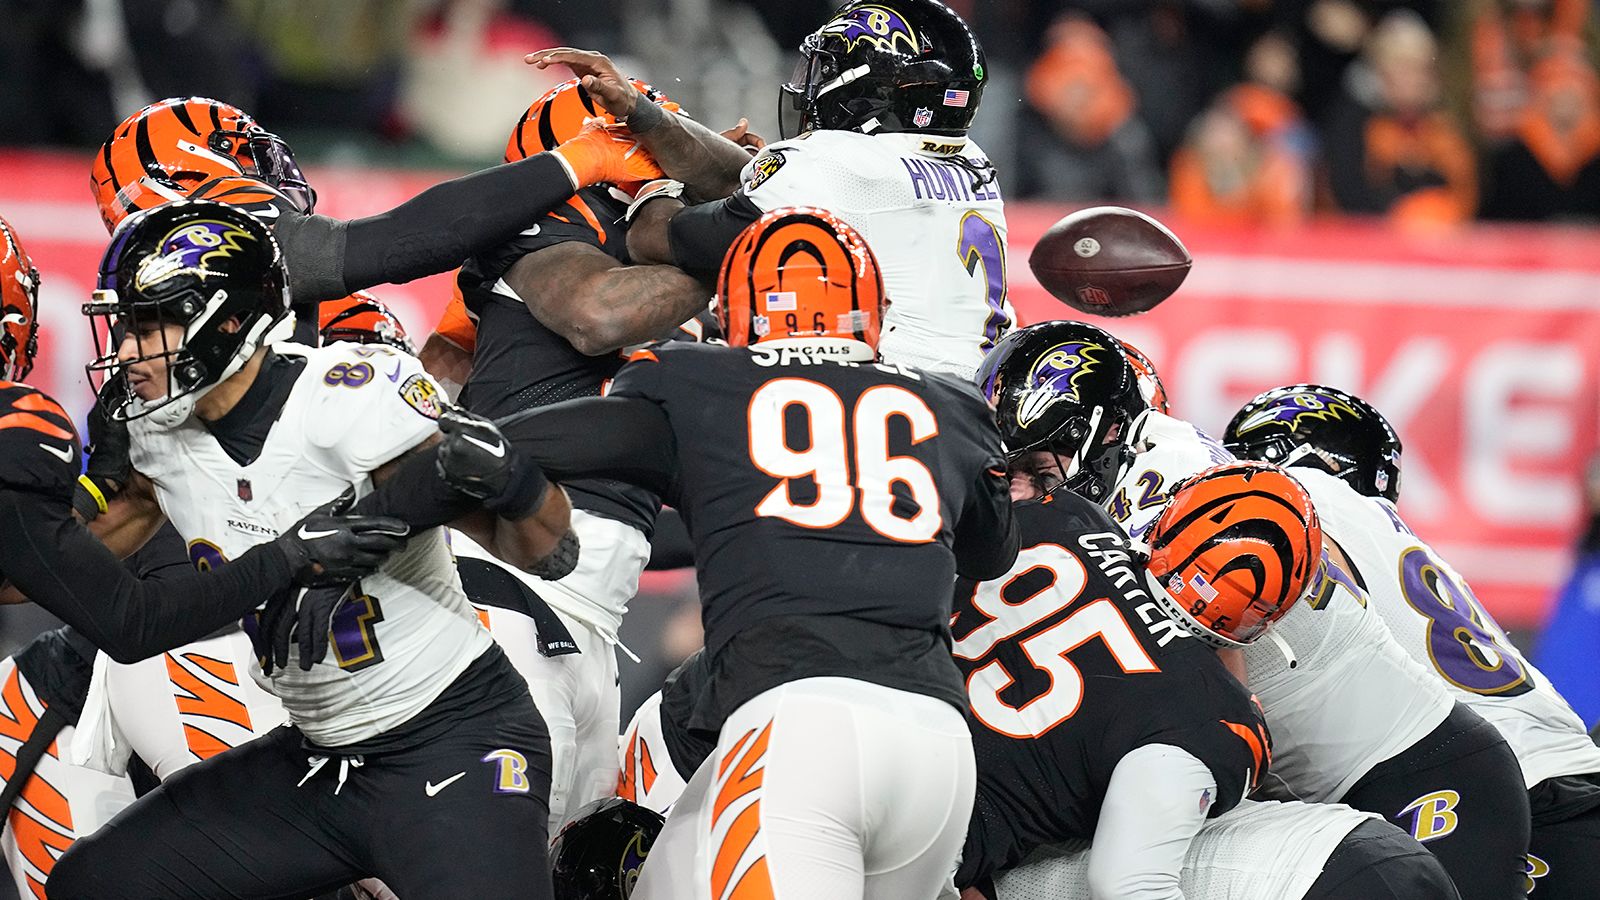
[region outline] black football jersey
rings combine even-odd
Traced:
[[[696,727],[711,727],[742,700],[787,679],[827,674],[857,677],[962,703],[960,684],[944,643],[957,561],[957,530],[966,538],[973,520],[996,522],[1010,535],[1010,515],[1000,442],[988,408],[972,385],[952,377],[792,349],[740,348],[673,343],[639,353],[616,377],[610,396],[647,399],[665,410],[675,446],[675,472],[667,501],[681,512],[693,542],[714,693]],[[910,676],[913,658],[925,668]]]
[[[625,362],[625,354],[613,353],[593,357],[577,352],[565,338],[541,324],[522,301],[493,291],[495,284],[522,256],[571,240],[591,245],[627,264],[626,237],[621,221],[627,206],[603,187],[584,188],[566,204],[549,213],[533,227],[491,253],[472,258],[462,268],[458,281],[466,307],[477,319],[477,339],[472,370],[463,395],[464,404],[475,413],[494,418],[579,397],[597,396]],[[660,502],[645,490],[613,480],[583,479],[563,483],[575,507],[634,526],[649,536]]]
[[[957,882],[962,887],[1013,865],[1039,845],[1092,837],[1112,772],[1124,755],[1146,744],[1168,744],[1188,751],[1210,769],[1219,787],[1207,813],[1213,817],[1232,808],[1261,778],[1270,760],[1270,743],[1258,705],[1212,650],[1167,619],[1149,593],[1140,559],[1131,555],[1125,535],[1100,507],[1062,490],[1044,501],[1018,504],[1015,511],[1022,538],[1020,555],[1006,576],[981,583],[962,578],[956,586],[952,627],[956,661],[967,681],[978,776],[977,796]]]
[[[70,499],[82,464],[79,440],[71,418],[56,401],[37,389],[23,383],[0,381],[0,488],[10,488]]]

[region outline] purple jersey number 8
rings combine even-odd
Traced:
[[[962,218],[958,249],[962,263],[969,275],[976,275],[978,266],[982,265],[985,280],[986,298],[990,311],[985,324],[983,341],[980,349],[986,351],[991,349],[1011,324],[1011,319],[1005,308],[1006,290],[1005,248],[997,227],[976,211],[969,211]]]
[[[1479,694],[1513,696],[1531,691],[1534,687],[1517,656],[1502,646],[1497,635],[1498,628],[1466,586],[1457,582],[1424,547],[1413,547],[1401,555],[1399,570],[1403,592],[1408,603],[1430,621],[1427,627],[1428,650],[1435,667],[1446,680],[1460,689]]]

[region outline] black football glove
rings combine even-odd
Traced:
[[[438,449],[438,470],[440,477],[457,490],[481,500],[484,508],[507,519],[517,519],[529,515],[536,509],[548,483],[541,469],[510,444],[492,421],[455,406],[446,411],[438,422],[444,438]]]
[[[105,511],[104,504],[117,495],[131,477],[130,440],[127,422],[113,419],[108,411],[126,394],[123,376],[119,373],[109,378],[102,387],[99,397],[87,416],[87,433],[89,444],[84,450],[89,461],[74,494],[74,507],[84,521],[91,521]]]
[[[332,620],[337,610],[349,598],[359,594],[359,582],[352,583],[292,589],[275,595],[261,611],[254,642],[264,673],[270,675],[276,669],[288,670],[291,647],[298,647],[297,662],[301,671],[309,671],[326,657]]]
[[[409,534],[409,526],[403,521],[390,517],[343,515],[354,501],[354,488],[348,488],[340,497],[308,514],[275,540],[287,556],[296,584],[320,586],[347,583],[375,571],[391,553],[403,546]]]

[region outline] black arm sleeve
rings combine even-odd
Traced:
[[[955,528],[953,549],[958,574],[965,578],[982,581],[998,578],[1011,568],[1020,550],[1020,532],[1012,511],[1009,490],[1009,482],[1004,473],[986,469],[980,476],[961,518]]]
[[[282,550],[274,543],[259,544],[226,565],[209,572],[192,571],[150,582],[141,581],[73,517],[68,502],[12,490],[0,490],[0,572],[30,599],[76,629],[118,662],[131,663],[204,637],[236,621],[274,593],[290,586],[292,574]]]
[[[654,402],[636,398],[582,398],[518,413],[496,422],[507,440],[539,466],[551,481],[603,475],[642,486],[663,496],[675,483],[675,442],[665,414]],[[450,523],[480,507],[481,502],[451,487],[437,473],[438,448],[434,446],[408,456],[389,479],[355,505],[352,514],[393,516],[406,522],[416,531]]]
[[[670,501],[674,499],[677,479],[676,442],[666,412],[656,403],[642,397],[586,397],[517,413],[496,421],[506,438],[541,467],[552,481],[591,477],[608,477],[640,486]]]
[[[283,218],[275,229],[289,264],[294,302],[306,304],[341,298],[354,291],[386,283],[400,283],[455,268],[470,256],[495,249],[572,196],[575,189],[564,165],[551,154],[540,154],[480,171],[432,187],[385,213],[344,222],[319,216]]]
[[[675,265],[707,285],[715,281],[726,252],[743,229],[760,218],[763,211],[742,193],[737,192],[727,199],[685,208],[672,217],[668,225],[669,243]]]
[[[646,566],[646,570],[667,570],[694,567],[694,555],[692,542],[681,514],[676,509],[663,508],[657,516],[654,529],[651,536],[651,553]]]

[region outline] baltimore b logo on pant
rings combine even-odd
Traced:
[[[1445,789],[1426,794],[1409,803],[1398,815],[1414,814],[1411,830],[1412,835],[1420,844],[1446,837],[1455,831],[1459,823],[1459,817],[1455,810],[1461,799],[1460,794],[1453,790]]]

